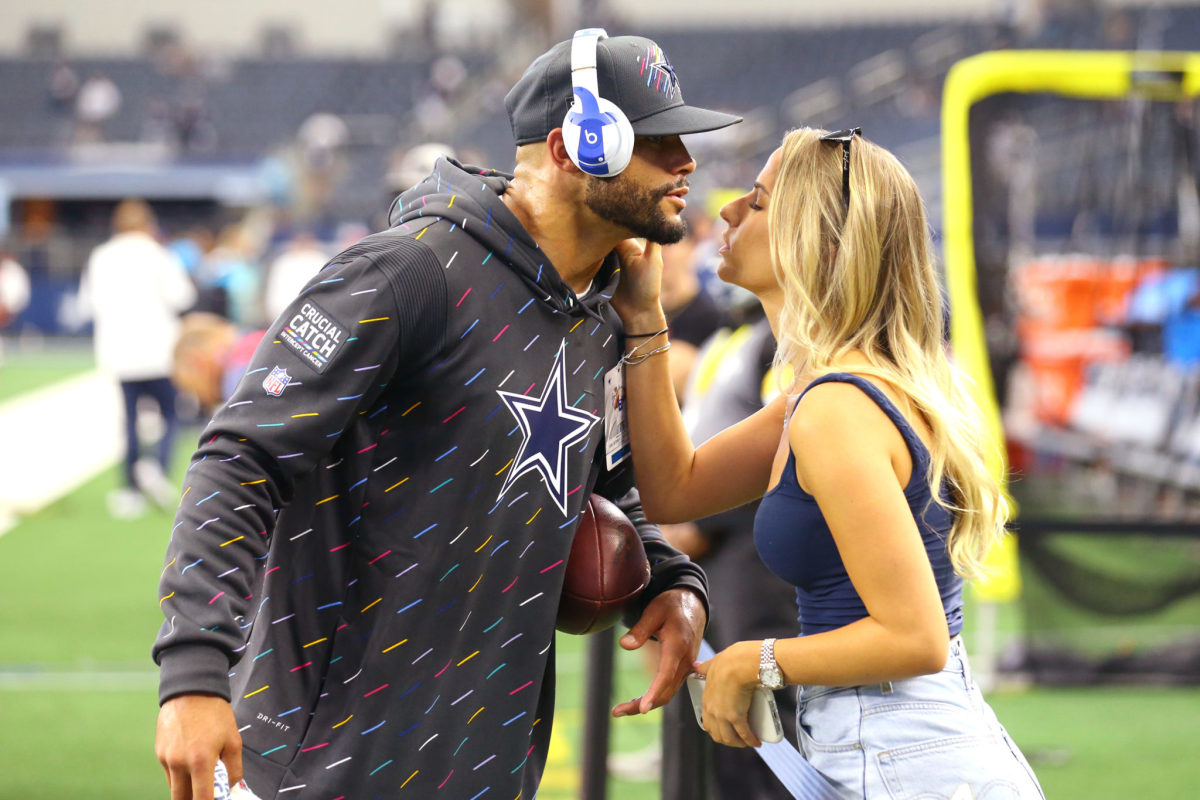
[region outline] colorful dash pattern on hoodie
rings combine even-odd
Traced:
[[[584,300],[576,297],[500,199],[510,177],[441,160],[433,175],[401,197],[393,226],[354,245],[331,261],[269,328],[232,396],[206,428],[187,474],[160,584],[164,622],[153,652],[161,666],[160,699],[192,691],[230,697],[238,718],[248,784],[262,798],[532,798],[543,770],[553,714],[554,624],[567,555],[580,511],[593,491],[623,500],[638,524],[655,574],[647,596],[681,585],[705,595],[704,576],[639,517],[628,461],[612,473],[602,467],[604,374],[618,361],[623,345],[618,321],[608,304],[617,264],[610,256]]]

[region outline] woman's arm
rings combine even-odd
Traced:
[[[851,384],[823,384],[805,395],[789,425],[788,434],[800,486],[815,497],[830,528],[848,574],[869,616],[833,631],[778,641],[775,646],[776,659],[788,684],[855,685],[902,679],[942,669],[949,649],[944,610],[929,560],[903,489],[914,466],[903,439],[893,423],[873,401]],[[736,746],[758,744],[744,719],[751,691],[757,683],[760,642],[748,641],[734,644],[698,669],[708,674],[704,712],[715,741]]]
[[[668,354],[663,352],[626,365],[625,374],[628,425],[639,490],[647,517],[658,523],[690,521],[749,502],[766,491],[773,457],[779,443],[784,416],[784,402],[782,398],[695,449],[686,430],[672,384]],[[621,283],[612,301],[629,334],[655,333],[668,327],[657,293],[661,268],[661,246],[649,242],[644,250],[630,239],[619,248],[622,262]],[[665,334],[650,339],[631,337],[626,346],[627,354],[640,346],[633,358],[666,344]]]

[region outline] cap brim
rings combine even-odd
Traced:
[[[742,117],[717,111],[684,105],[669,108],[632,122],[632,127],[635,135],[648,136],[678,135],[705,132],[719,129],[742,121]]]

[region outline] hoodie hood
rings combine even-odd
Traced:
[[[389,215],[389,227],[396,227],[434,217],[449,221],[490,250],[535,291],[540,300],[562,314],[585,314],[600,319],[597,306],[610,297],[615,288],[618,260],[614,252],[607,257],[593,281],[593,289],[583,301],[578,298],[501,198],[512,180],[512,175],[464,164],[445,156],[437,159],[432,174],[398,196]]]

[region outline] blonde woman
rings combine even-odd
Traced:
[[[857,129],[832,133],[806,129],[790,132],[769,159],[751,190],[725,207],[720,276],[757,294],[779,341],[777,361],[796,377],[782,398],[695,449],[688,440],[672,393],[658,292],[659,246],[623,243],[624,275],[614,303],[632,337],[625,360],[630,434],[647,517],[666,524],[703,517],[762,496],[754,531],[759,554],[771,569],[797,587],[800,635],[789,639],[738,642],[695,668],[707,677],[703,706],[705,728],[716,742],[737,747],[761,744],[748,725],[747,710],[755,686],[799,685],[798,743],[805,756],[848,798],[1042,798],[1036,777],[974,685],[961,639],[963,578],[978,575],[987,549],[1003,534],[1008,510],[1000,487],[984,464],[984,424],[944,346],[942,302],[922,202],[911,176],[889,152],[862,139]],[[613,710],[619,716],[640,708],[629,702]]]

